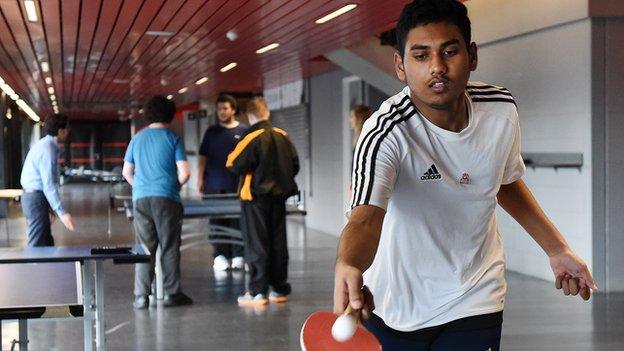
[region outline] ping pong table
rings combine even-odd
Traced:
[[[212,194],[197,198],[182,198],[183,212],[183,218],[188,219],[195,218],[208,219],[241,218],[241,203],[237,194]],[[218,225],[208,222],[207,228],[206,232],[182,233],[181,237],[182,243],[180,247],[180,251],[199,245],[208,243],[213,244],[230,244],[243,246],[243,237],[240,229]],[[301,195],[297,194],[286,201],[286,211],[287,215],[300,215],[304,217],[308,213],[303,209]],[[160,263],[160,248],[158,248],[156,254],[155,281],[156,279],[156,295],[157,299],[162,299],[164,294],[163,290],[162,273]],[[127,218],[131,221],[133,218],[133,207],[131,195],[123,194],[115,194],[114,199],[123,201]]]
[[[84,321],[84,350],[92,351],[94,342],[97,351],[105,351],[104,290],[104,260],[111,260],[117,264],[128,264],[149,262],[149,256],[141,245],[135,245],[125,252],[99,253],[92,253],[92,248],[87,246],[71,247],[46,247],[0,248],[0,281],[5,282],[0,290],[0,320],[11,319],[19,319],[20,350],[27,350],[27,319],[48,317],[57,318],[82,317]],[[95,325],[95,339],[92,333]]]
[[[241,205],[240,200],[237,194],[212,194],[197,198],[182,198],[183,212],[183,219],[201,218],[206,219],[216,219],[241,218]],[[192,243],[182,244],[181,250],[202,243],[243,245],[243,238],[239,229],[217,225],[209,223],[207,232],[187,234],[182,233],[182,240],[197,238],[204,239]],[[304,216],[308,213],[302,206],[300,198],[296,195],[292,201],[287,201],[286,206],[286,211],[287,215],[299,215]],[[127,219],[133,220],[133,205],[131,199],[131,195],[114,195],[114,200],[123,200]]]

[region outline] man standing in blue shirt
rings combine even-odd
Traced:
[[[236,107],[236,100],[232,96],[223,94],[216,100],[218,123],[209,127],[204,134],[199,151],[198,164],[198,190],[204,194],[236,193],[238,189],[238,176],[228,170],[225,166],[228,154],[233,151],[235,147],[247,130],[248,126],[240,123],[235,119]],[[213,267],[214,271],[223,271],[229,269],[244,269],[243,247],[230,244],[214,244],[214,258]],[[214,224],[227,227],[239,228],[240,224],[238,219],[218,219],[210,221]]]
[[[139,242],[145,246],[150,253],[150,264],[136,264],[135,269],[134,308],[145,309],[149,304],[149,296],[154,275],[156,248],[160,245],[162,254],[161,261],[165,294],[164,307],[191,305],[193,300],[182,292],[180,281],[180,246],[183,209],[179,192],[181,186],[187,182],[190,176],[190,170],[181,139],[168,128],[175,114],[175,104],[162,96],[154,96],[145,105],[145,117],[150,125],[133,137],[127,149],[124,161],[123,176],[133,187],[134,226]]]
[[[58,142],[64,142],[69,134],[69,125],[67,116],[60,114],[54,114],[45,120],[46,136],[33,145],[25,159],[20,181],[24,192],[21,200],[23,212],[27,222],[28,230],[28,246],[54,246],[54,240],[51,233],[51,223],[50,219],[53,215],[50,210],[55,212],[67,229],[74,231],[72,216],[63,207],[59,192],[59,184],[57,162],[59,149]]]

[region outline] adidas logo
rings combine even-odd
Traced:
[[[434,164],[432,164],[428,171],[424,174],[421,176],[421,180],[425,180],[423,181],[430,180],[438,180],[442,178],[442,177],[438,171]]]

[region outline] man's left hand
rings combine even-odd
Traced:
[[[591,290],[598,290],[595,282],[584,261],[568,248],[562,251],[549,257],[551,267],[556,278],[555,287],[563,290],[564,295],[571,295],[575,296],[579,294],[583,300],[589,300],[591,294]]]

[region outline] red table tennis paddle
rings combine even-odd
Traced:
[[[302,351],[350,351],[354,350],[363,351],[381,351],[382,348],[378,340],[368,331],[363,326],[358,323],[356,330],[352,338],[343,342],[336,341],[332,335],[332,327],[339,316],[331,312],[325,311],[320,311],[312,314],[307,318],[302,327],[300,335],[300,342]]]

